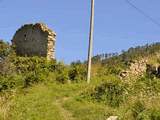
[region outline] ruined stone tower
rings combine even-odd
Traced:
[[[16,54],[20,56],[34,56],[47,57],[47,59],[55,59],[55,49],[56,33],[49,29],[45,24],[41,23],[37,23],[35,24],[27,24],[23,26],[18,30],[17,31],[14,36],[12,40],[12,44],[15,45],[16,49]]]

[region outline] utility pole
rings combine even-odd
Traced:
[[[91,71],[92,57],[93,42],[93,38],[94,26],[94,2],[95,4],[94,0],[91,0],[91,12],[90,23],[90,27],[89,40],[88,55],[88,61],[87,76],[87,83],[89,84],[90,83],[91,75]]]

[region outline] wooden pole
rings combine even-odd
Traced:
[[[87,76],[87,83],[90,83],[91,75],[91,71],[92,57],[93,42],[93,38],[94,26],[94,2],[95,4],[94,0],[91,0],[91,12],[90,23],[90,27],[89,40],[88,55],[88,61]]]

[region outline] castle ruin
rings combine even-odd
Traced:
[[[47,27],[45,24],[41,23],[38,23],[34,24],[27,24],[23,26],[19,29],[16,32],[12,40],[12,44],[14,45],[16,50],[16,54],[19,56],[29,56],[27,57],[36,56],[45,57],[50,60],[51,59],[55,59],[55,47],[56,37],[56,33]]]

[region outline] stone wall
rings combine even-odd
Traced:
[[[21,27],[15,34],[12,40],[12,44],[15,45],[16,49],[16,54],[20,56],[36,56],[47,57],[47,59],[55,59],[55,49],[56,33],[51,30],[44,24],[40,23],[35,23],[37,24],[27,24]]]
[[[121,79],[131,77],[135,77],[133,78],[140,76],[141,76],[145,73],[147,68],[146,67],[147,61],[148,63],[147,58],[143,58],[145,59],[137,60],[136,60],[131,63],[130,62],[130,67],[126,70],[121,72],[120,75],[120,77]]]

